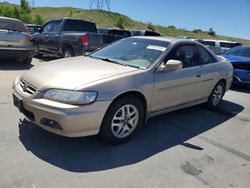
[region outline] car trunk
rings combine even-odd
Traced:
[[[20,47],[29,46],[31,42],[30,39],[30,37],[28,33],[20,32],[16,31],[0,30],[0,47]]]

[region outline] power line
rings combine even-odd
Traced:
[[[106,10],[110,11],[110,1],[112,0],[90,0],[90,9]]]

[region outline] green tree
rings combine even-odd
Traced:
[[[18,8],[16,7],[14,7],[13,13],[13,17],[17,19],[20,19],[20,12]]]
[[[29,6],[28,2],[25,0],[20,0],[21,7],[20,12],[20,20],[21,20],[26,23],[30,23],[32,20],[30,13],[31,13],[31,8]]]
[[[214,28],[209,28],[209,31],[207,33],[212,36],[216,36],[216,34],[214,30],[212,29]]]
[[[124,29],[124,20],[120,15],[116,21],[116,24],[115,24],[118,28],[123,29]]]
[[[38,25],[43,25],[45,21],[42,17],[43,16],[37,15],[35,15],[35,18],[33,22]]]
[[[73,12],[74,14],[73,9],[70,9],[70,12],[68,13],[68,17],[73,17]]]
[[[152,31],[155,31],[155,29],[152,23],[150,21],[147,25],[147,28]]]

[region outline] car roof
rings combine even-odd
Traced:
[[[197,43],[195,40],[191,39],[179,39],[175,37],[170,37],[154,36],[132,36],[132,38],[135,38],[148,39],[163,41],[169,42],[172,43],[186,42],[188,43],[192,42],[190,43]]]
[[[208,39],[201,39],[204,41],[209,41],[214,42],[218,41],[219,42],[232,43],[239,43],[237,42],[232,41],[222,40]]]
[[[15,21],[21,22],[23,21],[13,18],[12,18],[0,16],[0,19],[10,20]]]

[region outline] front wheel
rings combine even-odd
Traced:
[[[213,109],[217,108],[222,100],[223,97],[225,92],[225,84],[221,81],[217,83],[212,91],[212,93],[211,93],[207,102],[207,107],[211,109]]]
[[[144,120],[144,109],[142,104],[140,100],[139,100],[135,97],[132,96],[122,97],[121,99],[116,101],[110,106],[105,115],[99,134],[103,139],[113,144],[117,144],[125,142],[132,138],[133,136],[137,131],[143,124]]]

